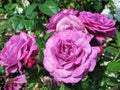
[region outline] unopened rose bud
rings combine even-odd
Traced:
[[[36,59],[32,57],[32,58],[29,59],[27,65],[30,69],[31,68],[36,64]]]
[[[103,47],[101,46],[99,47],[100,49],[99,55],[101,56],[103,53]]]

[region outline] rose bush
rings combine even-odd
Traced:
[[[120,30],[120,22],[119,17],[120,15],[119,10],[120,12],[119,4],[118,0],[0,0],[0,51],[1,55],[0,62],[0,90],[34,90],[94,90],[120,90]],[[32,45],[27,43],[33,43],[34,40],[27,40],[32,36],[24,35],[20,35],[20,34],[13,36],[15,38],[19,36],[20,39],[14,40],[9,39],[10,44],[5,45],[5,41],[7,41],[9,37],[17,33],[22,32],[20,31],[24,31],[29,34],[33,33],[36,37],[36,44],[37,44],[39,48],[39,52],[36,58],[35,56],[36,51],[31,51],[33,55],[28,56],[27,52],[29,53]],[[115,25],[110,24],[110,19],[106,19],[101,16],[101,10],[103,15],[104,14],[109,18],[116,20],[116,25],[117,31],[113,29]],[[92,14],[88,15],[85,15],[79,19],[83,10],[84,12],[88,11]],[[88,26],[94,29],[91,29],[86,26]],[[113,39],[114,34],[114,30],[115,32],[115,36]],[[86,20],[86,23],[82,22]],[[110,36],[112,38],[106,38]],[[22,37],[25,40],[21,40]],[[99,53],[100,57],[97,57]],[[110,17],[112,14],[113,18]],[[44,47],[46,43],[46,48]],[[44,54],[42,53],[44,49]],[[27,36],[27,39],[24,38]],[[21,54],[18,52],[21,51]],[[52,31],[52,33],[48,33]],[[96,14],[98,15],[91,15]],[[73,84],[66,84],[71,83]],[[112,34],[112,28],[113,32]],[[48,34],[46,32],[47,30]],[[20,56],[23,55],[23,57]]]
[[[14,73],[18,70],[21,74],[22,73],[21,68],[22,70],[23,65],[27,65],[27,62],[28,64],[30,59],[38,54],[38,49],[36,45],[35,46],[36,41],[34,35],[32,35],[28,36],[26,33],[22,32],[18,35],[13,35],[6,44],[2,50],[0,54],[0,65],[5,66],[6,72],[7,73]]]
[[[90,33],[94,35],[96,40],[101,43],[103,43],[106,39],[106,37],[114,37],[116,28],[115,27],[115,21],[111,19],[108,19],[105,15],[96,13],[94,13],[83,11],[84,12],[80,12],[79,17],[79,18],[83,23],[88,30],[89,32]]]
[[[93,71],[94,68],[96,64],[96,57],[97,59],[99,52],[100,54],[100,48],[98,47],[92,47],[90,44],[91,39],[92,39],[91,35],[89,35],[81,31],[68,30],[64,30],[66,31],[63,31],[56,33],[49,38],[46,44],[46,47],[44,51],[44,59],[43,63],[45,68],[54,78],[57,82],[71,83],[74,84],[78,82],[88,74],[86,73]]]

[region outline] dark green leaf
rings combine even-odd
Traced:
[[[26,15],[31,14],[36,7],[37,5],[38,4],[34,3],[32,4],[28,7],[26,11]]]
[[[105,48],[104,51],[104,55],[100,58],[104,60],[102,61],[112,61],[115,57],[119,51],[117,51],[119,50],[113,47],[109,46]]]
[[[119,47],[120,45],[120,32],[118,30],[116,33],[116,42]]]
[[[15,29],[16,32],[18,32],[24,28],[24,26],[22,22],[20,21],[14,21],[13,25],[12,23],[13,29]]]
[[[120,82],[117,81],[117,79],[110,77],[108,78],[106,78],[105,81],[107,84],[107,85],[114,86],[119,86],[120,84]]]
[[[39,48],[39,52],[40,52],[39,56],[40,60],[43,60],[44,56],[43,53],[43,49],[45,46],[45,41],[43,39],[43,41],[38,38],[37,39],[37,45]]]
[[[1,42],[0,45],[0,50],[3,48],[4,44],[4,42]]]
[[[115,47],[107,46],[109,47],[105,48],[105,54],[110,56],[114,56],[118,53],[118,49],[114,48]]]
[[[4,12],[4,9],[0,8],[0,14]]]
[[[5,72],[3,67],[1,65],[0,68],[0,76],[2,74],[3,76]]]
[[[110,72],[116,72],[120,71],[120,62],[112,61],[114,62],[110,62],[107,67],[107,70]]]
[[[52,33],[49,33],[44,36],[44,40],[46,40],[52,35],[53,35],[54,32],[50,32]]]
[[[73,90],[75,89],[71,88],[71,85],[67,85],[63,83],[60,85],[60,90]],[[69,88],[69,86],[70,86],[70,87]]]
[[[36,16],[38,14],[35,12],[33,12],[34,10],[37,6],[37,5],[38,4],[34,3],[28,7],[25,13],[25,14],[29,19],[31,15],[32,17],[32,18]],[[33,14],[33,15],[32,16],[32,14]]]
[[[28,88],[32,88],[36,85],[38,78],[39,78],[37,73],[38,69],[37,67],[34,67],[30,69],[29,68],[25,68],[25,69],[28,73],[29,74],[29,78],[27,80],[27,86]]]
[[[58,6],[55,2],[51,0],[47,0],[44,4],[41,4],[40,3],[39,8],[41,11],[41,12],[50,16],[57,13],[59,10]]]
[[[38,13],[36,12],[32,12],[32,13],[27,15],[27,18],[30,19],[35,19],[33,18],[37,17]]]
[[[28,30],[30,30],[34,28],[34,23],[35,25],[34,20],[25,20],[24,23],[25,28]]]
[[[94,7],[97,12],[101,12],[100,11],[102,8],[102,1],[99,0],[99,1],[96,0],[94,4]]]

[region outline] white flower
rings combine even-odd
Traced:
[[[26,7],[30,5],[30,2],[27,0],[21,0],[24,7]]]
[[[112,16],[111,12],[109,8],[104,8],[106,9],[102,9],[104,10],[100,13],[103,14],[107,17],[113,19],[113,14]]]
[[[23,13],[23,8],[18,6],[18,4],[15,9],[14,14],[18,14],[17,13],[19,14]]]
[[[116,9],[116,15],[117,13],[120,17],[120,6],[117,6]]]
[[[44,36],[43,32],[42,34],[41,32],[39,36],[42,38]]]
[[[116,21],[120,22],[120,6],[116,6],[116,14],[114,14],[114,17],[118,20]]]
[[[120,4],[120,0],[112,0],[115,6],[119,6]]]
[[[17,7],[16,9],[19,14],[23,13],[23,8],[19,8]]]

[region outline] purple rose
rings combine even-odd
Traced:
[[[49,21],[51,21],[46,25],[48,26],[46,26],[48,30],[47,31],[48,33],[54,31],[56,28],[57,23],[64,17],[69,16],[67,15],[72,15],[76,16],[80,13],[76,10],[69,9],[65,9],[60,12],[52,16]]]
[[[82,11],[84,12],[80,12],[79,17],[79,18],[83,23],[88,30],[89,32],[90,33],[94,35],[96,40],[100,42],[101,43],[103,43],[105,41],[106,37],[113,37],[115,33],[116,28],[115,27],[115,21],[112,20],[107,18],[106,16],[101,14],[88,12]]]
[[[16,76],[15,78],[7,78],[5,83],[4,90],[20,90],[21,89],[21,85],[25,83],[26,83],[26,76],[24,75],[18,75],[20,76]]]
[[[44,59],[43,63],[46,70],[53,76],[55,80],[59,83],[59,82],[70,83],[74,84],[78,82],[88,74],[86,73],[93,71],[94,68],[96,64],[96,57],[97,59],[99,52],[100,54],[100,48],[98,47],[94,47],[90,46],[91,36],[86,34],[81,31],[70,30],[66,30],[64,31],[63,31],[56,33],[48,39],[47,44],[46,42],[46,47],[44,51]]]
[[[21,69],[23,65],[26,65],[27,64],[29,59],[37,55],[38,53],[38,49],[36,45],[35,46],[36,41],[34,35],[32,35],[28,36],[26,33],[22,32],[18,35],[13,35],[6,44],[2,50],[0,54],[0,65],[5,66],[6,72],[7,73],[15,73],[18,69],[20,73],[22,73]]]
[[[80,30],[85,31],[86,30],[82,22],[81,23],[81,19],[80,21],[79,18],[73,15],[69,15],[67,16],[62,18],[56,25],[56,29],[55,30],[56,32],[66,30]]]

